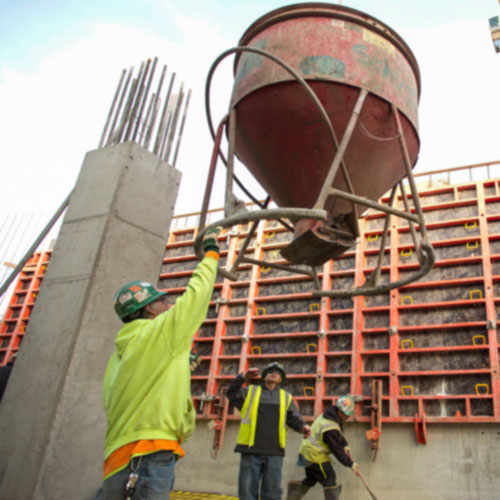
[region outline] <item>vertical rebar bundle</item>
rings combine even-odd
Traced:
[[[184,100],[185,93],[184,84],[180,83],[178,91],[174,91],[175,72],[171,74],[168,88],[164,91],[164,82],[166,78],[167,66],[163,66],[155,91],[150,94],[155,76],[158,58],[142,62],[135,77],[133,66],[127,71],[123,70],[107,117],[98,148],[109,147],[123,142],[132,141],[148,149],[162,159],[168,162],[175,143],[175,151],[173,157],[173,166],[175,166],[177,159],[190,99],[191,89],[187,93],[187,99]]]

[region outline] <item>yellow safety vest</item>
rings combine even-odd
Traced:
[[[337,422],[327,419],[321,415],[314,422],[311,427],[311,436],[307,439],[303,439],[300,448],[299,453],[303,455],[306,460],[313,463],[321,463],[330,461],[329,455],[331,451],[328,445],[323,441],[323,433],[333,430],[337,430],[342,434],[340,426]]]
[[[249,385],[248,393],[241,411],[241,422],[237,440],[237,444],[245,445],[250,447],[254,446],[257,421],[258,409],[261,392],[261,386]],[[279,444],[281,448],[285,448],[286,442],[286,414],[292,400],[292,396],[284,390],[280,388],[280,404],[279,427]]]

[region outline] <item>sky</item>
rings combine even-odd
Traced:
[[[160,64],[167,64],[193,92],[177,166],[183,174],[175,214],[200,211],[212,147],[204,107],[204,87],[209,68],[218,55],[237,44],[245,29],[263,14],[288,4],[282,1],[194,0],[36,0],[0,0],[0,92],[1,182],[0,215],[9,212],[54,212],[74,185],[86,152],[96,149],[122,68],[139,67],[140,61],[157,56]],[[500,112],[500,55],[494,52],[487,19],[500,14],[499,0],[421,0],[412,2],[400,0],[343,0],[343,5],[368,13],[391,27],[407,42],[417,59],[421,71],[422,89],[419,110],[421,148],[416,172],[500,160],[499,122]],[[218,122],[227,111],[232,85],[232,59],[221,64],[212,84],[214,121]],[[236,174],[254,187],[256,196],[263,196],[240,164]],[[221,188],[213,200],[212,207],[222,206]],[[218,175],[217,184],[223,187],[224,179]]]

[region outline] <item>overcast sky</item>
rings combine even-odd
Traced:
[[[142,60],[158,56],[193,92],[192,99],[177,165],[183,176],[175,213],[199,211],[212,147],[204,110],[204,88],[207,72],[213,61],[221,52],[236,45],[241,35],[252,22],[272,9],[286,5],[284,1],[192,0],[173,1],[169,0],[0,0],[0,61],[1,213],[37,210],[50,213],[56,209],[73,186],[86,152],[97,147],[106,116],[122,69],[139,65]],[[500,159],[499,123],[500,111],[500,54],[495,54],[489,31],[488,18],[500,14],[499,0],[344,0],[341,4],[366,12],[387,24],[404,38],[418,59],[422,78],[422,92],[419,111],[421,148],[417,171],[425,171]],[[215,121],[219,120],[227,110],[232,82],[231,61],[227,61],[214,81]],[[221,206],[220,197],[213,205]]]

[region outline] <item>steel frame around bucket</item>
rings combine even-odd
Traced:
[[[238,280],[237,269],[241,262],[283,270],[298,274],[304,274],[313,278],[316,289],[312,292],[312,296],[341,297],[351,297],[361,295],[378,295],[418,280],[430,271],[435,261],[434,250],[428,240],[424,217],[421,206],[398,110],[395,105],[391,104],[392,115],[394,119],[397,135],[415,209],[415,214],[411,213],[402,178],[392,189],[388,206],[354,194],[344,159],[344,154],[356,128],[363,105],[369,93],[366,89],[361,89],[340,144],[326,112],[321,103],[308,83],[289,65],[272,54],[254,47],[236,47],[226,51],[218,57],[212,66],[208,75],[205,95],[207,116],[210,130],[214,140],[214,146],[200,218],[199,233],[194,244],[195,254],[200,261],[203,257],[202,244],[203,235],[211,228],[218,226],[225,228],[252,222],[252,225],[234,262],[230,269],[219,269],[219,274],[234,281]],[[232,189],[234,176],[235,134],[237,116],[234,106],[230,111],[229,115],[224,117],[215,134],[212,123],[210,108],[210,82],[217,66],[228,55],[241,52],[251,52],[269,58],[289,72],[309,95],[320,112],[329,130],[336,152],[315,204],[313,208],[291,208],[263,209],[258,211],[233,213],[232,201],[234,197]],[[329,197],[334,197],[351,202],[356,215],[358,205],[374,209],[406,219],[409,225],[414,245],[419,259],[420,269],[403,279],[385,283],[379,283],[386,239],[389,228],[389,217],[386,218],[376,267],[363,285],[352,289],[323,291],[320,286],[315,267],[310,266],[310,271],[290,265],[277,264],[269,261],[253,259],[243,256],[261,220],[277,220],[291,229],[282,219],[286,218],[292,222],[302,218],[322,220],[326,220],[327,214],[325,207]],[[227,166],[224,212],[225,217],[205,227],[205,225],[218,155]],[[340,167],[349,193],[331,187]],[[228,127],[228,157],[227,162],[220,150],[220,146],[224,127]],[[397,187],[399,186],[405,207],[404,211],[393,208]],[[419,226],[421,239],[418,240],[415,224]],[[355,230],[359,237],[359,229],[357,224]]]

